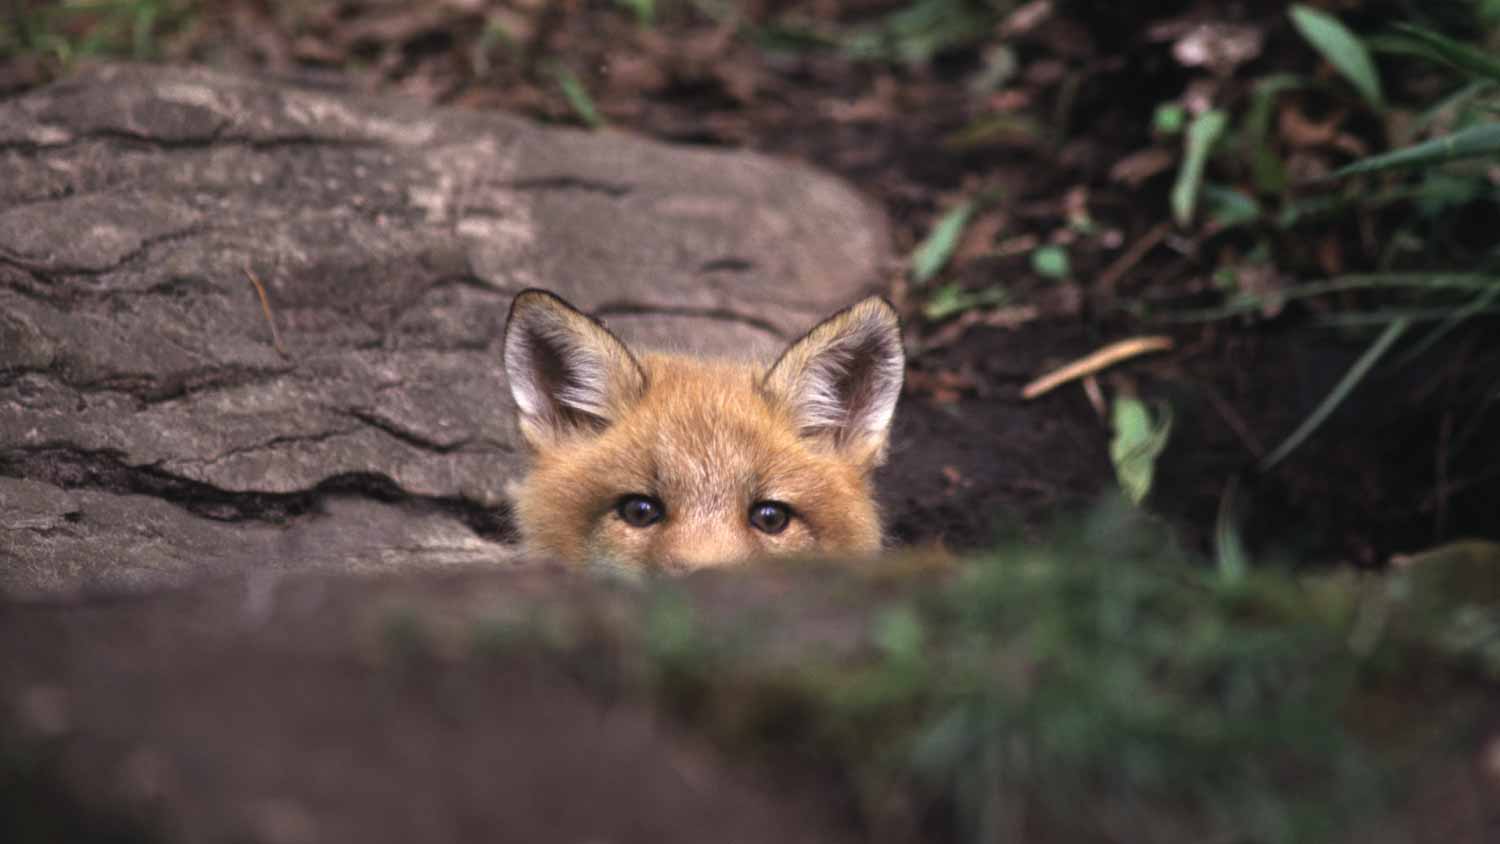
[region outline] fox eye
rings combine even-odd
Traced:
[[[752,526],[761,531],[768,534],[778,534],[786,528],[791,518],[791,512],[789,507],[783,503],[772,501],[761,501],[752,505],[749,515],[749,520]]]
[[[645,495],[633,494],[622,497],[616,507],[616,511],[622,520],[628,525],[638,528],[647,527],[659,521],[663,518],[665,511],[664,505],[657,499]]]

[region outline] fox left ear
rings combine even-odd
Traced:
[[[624,408],[638,399],[646,387],[646,375],[625,345],[598,322],[549,292],[533,289],[519,293],[513,302],[504,338],[504,363],[524,439],[535,448],[579,432],[597,432],[610,425]]]
[[[763,378],[762,387],[788,404],[803,436],[825,440],[855,462],[869,468],[883,461],[891,422],[903,382],[905,359],[898,316],[891,305],[878,297],[868,298],[828,318],[786,349]]]

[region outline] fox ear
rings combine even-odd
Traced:
[[[803,436],[823,439],[861,465],[872,467],[882,461],[891,421],[902,386],[905,360],[898,316],[890,304],[874,296],[833,315],[788,347],[766,374],[762,386],[789,406]]]
[[[624,344],[598,322],[549,292],[533,289],[518,293],[512,304],[504,337],[504,365],[519,418],[522,436],[535,447],[577,431],[601,431],[644,392],[646,381],[643,370]]]

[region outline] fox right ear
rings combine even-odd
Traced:
[[[504,366],[518,412],[521,434],[534,448],[575,432],[602,430],[645,391],[645,374],[625,345],[598,322],[549,292],[533,289],[518,293],[512,304],[504,338]]]
[[[905,361],[898,315],[889,303],[874,296],[831,316],[789,347],[764,376],[763,386],[786,403],[803,435],[828,443],[859,465],[872,468],[883,460],[892,418],[903,383]]]

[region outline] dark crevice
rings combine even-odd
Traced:
[[[293,444],[320,443],[354,433],[354,428],[343,428],[303,434],[282,434],[242,446],[228,449],[210,458],[202,459],[180,459],[172,461],[181,464],[204,465],[216,464],[228,458]]]
[[[3,254],[0,254],[0,263],[13,267],[28,275],[33,283],[29,285],[8,279],[0,283],[0,289],[7,290],[36,303],[59,310],[64,310],[73,304],[73,298],[69,296],[50,294],[39,288],[55,288],[59,282],[49,274],[36,268],[29,268],[8,262]]]
[[[122,495],[143,495],[159,499],[203,518],[224,522],[256,522],[280,524],[319,513],[326,498],[341,496],[363,497],[419,513],[440,513],[459,520],[484,540],[501,543],[515,542],[516,534],[508,508],[491,508],[459,496],[426,496],[409,493],[384,474],[372,473],[348,473],[326,478],[311,489],[288,493],[232,492],[172,474],[154,466],[130,466],[117,451],[86,451],[59,446],[0,453],[0,476],[38,481],[64,489],[92,490]]]
[[[229,146],[238,146],[258,151],[305,147],[378,148],[385,145],[380,140],[339,138],[314,135],[289,135],[265,138],[259,138],[224,133],[222,127],[208,135],[189,138],[160,138],[116,128],[101,128],[93,129],[58,143],[41,143],[29,141],[14,141],[0,144],[0,152],[13,151],[27,153],[58,151],[97,141],[131,144],[167,151],[193,150]]]
[[[628,195],[633,191],[633,187],[629,185],[571,176],[554,176],[523,179],[509,180],[497,183],[499,187],[517,191],[575,191],[600,194],[615,198],[621,198]]]
[[[704,262],[697,270],[701,273],[720,272],[748,272],[755,269],[757,265],[753,261],[735,256],[727,256]]]
[[[605,318],[611,316],[684,316],[704,318],[737,323],[768,334],[775,338],[783,340],[787,339],[783,331],[770,321],[763,318],[722,308],[704,308],[658,305],[647,305],[636,303],[606,303],[594,309],[593,313],[598,317]]]
[[[121,375],[90,381],[78,381],[67,378],[55,368],[26,368],[6,369],[0,366],[0,388],[11,387],[23,377],[39,376],[51,380],[79,393],[117,393],[129,396],[146,405],[157,404],[179,399],[197,393],[246,386],[292,373],[294,368],[257,369],[240,366],[228,366],[164,376]]]
[[[33,274],[69,274],[87,276],[97,276],[117,271],[145,255],[156,246],[177,240],[191,238],[211,230],[211,226],[194,225],[144,238],[137,247],[106,266],[98,267],[59,265],[34,260],[0,251],[0,261]]]
[[[447,454],[461,449],[471,443],[466,439],[450,444],[440,443],[426,438],[415,432],[397,425],[391,421],[364,410],[349,410],[343,414],[379,430],[400,441],[418,449],[439,454]]]
[[[231,493],[201,482],[179,477],[150,466],[129,466],[120,453],[108,450],[92,451],[53,446],[0,453],[0,476],[40,481],[63,489],[87,489],[119,494],[144,495],[164,500],[201,517],[228,522],[248,521],[283,522],[310,512],[315,502],[305,494]]]

